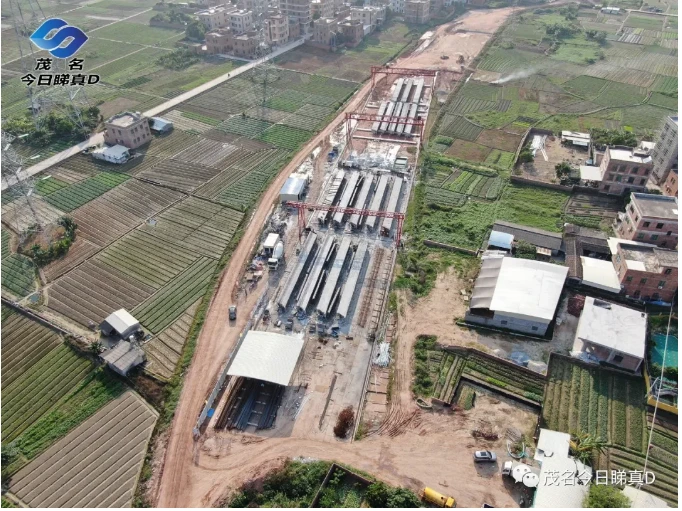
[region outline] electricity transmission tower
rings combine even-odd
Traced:
[[[23,157],[16,152],[11,143],[17,138],[2,130],[1,135],[2,148],[1,153],[1,177],[7,186],[7,190],[14,195],[11,205],[13,212],[12,216],[15,231],[22,237],[26,227],[32,226],[39,231],[42,227],[42,222],[35,208],[32,196],[35,189],[35,183],[33,177],[21,173],[24,163]]]
[[[261,89],[261,99],[260,103],[261,111],[261,118],[266,121],[266,105],[268,98],[268,86],[279,79],[279,72],[271,60],[266,60],[264,56],[262,56],[263,62],[253,69],[251,76],[251,80],[255,86]]]

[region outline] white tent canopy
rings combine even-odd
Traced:
[[[288,386],[296,366],[304,344],[303,338],[268,332],[251,330],[247,333],[229,369],[227,374],[231,376],[240,376],[269,382],[284,386]]]

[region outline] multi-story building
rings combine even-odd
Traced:
[[[338,28],[343,36],[343,40],[346,45],[355,46],[361,42],[364,36],[363,23],[358,20],[346,20],[339,23]]]
[[[653,163],[652,178],[658,185],[664,182],[670,169],[677,169],[678,161],[678,115],[666,117],[664,124],[655,148],[652,152]]]
[[[104,140],[106,144],[113,145],[121,145],[130,149],[134,149],[150,141],[152,137],[149,126],[148,118],[143,115],[139,112],[125,112],[114,115],[105,121]]]
[[[444,15],[443,10],[445,6],[445,0],[430,0],[430,15],[432,18]]]
[[[405,7],[405,0],[389,0],[389,2],[388,6],[391,11],[395,13],[404,13]]]
[[[677,251],[663,249],[647,244],[631,244],[620,240],[613,254],[613,261],[622,289],[627,297],[649,301],[661,301],[671,303],[677,291],[678,273],[678,256]]]
[[[289,18],[290,22],[294,22],[299,24],[301,33],[304,34],[309,32],[310,23],[312,18],[311,7],[311,0],[279,0],[279,6],[281,13]]]
[[[278,46],[286,43],[289,39],[289,22],[286,16],[279,14],[274,14],[267,17],[264,22],[264,30],[266,42],[271,46]]]
[[[678,243],[678,201],[676,197],[639,193],[633,193],[625,212],[618,215],[614,228],[620,238],[651,244],[666,248],[676,248]]]
[[[231,22],[230,13],[237,11],[237,7],[230,5],[221,5],[223,6],[213,7],[200,11],[196,13],[197,18],[203,23],[207,30],[216,30],[216,29],[229,27]]]
[[[233,54],[238,57],[246,58],[250,59],[255,58],[260,41],[259,35],[257,31],[252,31],[233,37]]]
[[[430,19],[430,0],[405,0],[404,5],[404,18],[407,23],[420,24],[426,24]]]
[[[301,25],[298,21],[294,20],[288,19],[289,27],[289,40],[292,41],[298,39],[302,35],[301,29]]]
[[[335,45],[336,35],[335,29],[337,24],[336,20],[331,18],[319,18],[313,22],[313,36],[312,41],[317,44],[326,47],[330,47]]]
[[[253,30],[253,15],[251,11],[241,10],[237,10],[237,11],[230,13],[230,27],[235,34],[241,34]]]
[[[375,27],[382,24],[386,17],[386,10],[385,6],[377,7],[379,6],[365,6],[361,7],[351,7],[350,11],[351,15],[351,20],[360,20],[365,27],[369,26],[371,27],[370,31],[373,31]]]
[[[234,35],[231,29],[225,27],[224,29],[220,29],[207,33],[205,37],[207,53],[212,55],[219,54],[228,54],[232,52],[233,48],[233,44],[232,40]]]
[[[600,164],[601,181],[599,186],[599,190],[608,194],[621,195],[630,191],[644,191],[653,165],[653,161],[648,149],[643,148],[625,149],[608,147]]]
[[[663,185],[663,194],[667,196],[671,196],[678,197],[678,169],[675,167],[670,170],[666,179]]]
[[[330,18],[334,17],[334,13],[335,9],[333,0],[311,0],[311,16],[315,19],[322,17],[323,18]]]

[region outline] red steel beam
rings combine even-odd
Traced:
[[[402,234],[402,230],[405,214],[400,212],[380,211],[358,208],[334,206],[330,205],[315,204],[293,201],[286,201],[285,206],[296,208],[298,213],[299,239],[305,227],[305,211],[325,211],[335,213],[340,212],[346,214],[357,214],[361,216],[373,216],[381,218],[394,218],[398,220],[396,236],[396,246],[399,246]]]
[[[395,74],[407,76],[424,76],[435,77],[437,72],[436,70],[422,69],[417,69],[399,68],[379,66],[371,66],[372,86],[372,90],[375,86],[375,76],[378,74]]]
[[[415,135],[419,137],[421,143],[425,126],[425,121],[420,118],[413,118],[397,116],[383,116],[376,114],[370,114],[358,112],[345,112],[346,132],[346,145],[352,149],[352,130],[351,121],[354,120],[358,121],[383,122],[410,125],[418,127],[418,131]]]

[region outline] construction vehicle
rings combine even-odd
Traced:
[[[267,263],[270,270],[273,271],[277,270],[279,264],[283,257],[284,250],[284,246],[282,242],[278,241],[272,253],[272,257],[269,258]]]
[[[233,321],[236,320],[237,316],[237,310],[236,305],[231,305],[229,308],[229,320]]]
[[[445,496],[438,492],[432,489],[427,487],[422,492],[421,496],[423,500],[436,506],[441,507],[452,508],[456,506],[456,502],[454,498]]]

